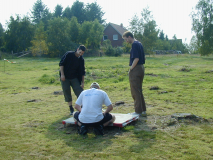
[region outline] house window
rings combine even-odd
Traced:
[[[104,35],[103,38],[104,41],[108,39],[108,36],[106,35]]]
[[[113,36],[113,40],[118,40],[118,35],[116,34],[114,35]]]

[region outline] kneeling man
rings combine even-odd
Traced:
[[[95,134],[99,135],[103,135],[103,127],[106,126],[115,121],[115,116],[112,116],[109,112],[114,109],[113,108],[112,104],[106,92],[100,89],[99,83],[95,82],[91,84],[90,89],[84,90],[80,95],[77,100],[75,104],[75,109],[79,111],[74,114],[74,118],[78,123],[80,127],[79,134],[85,135],[88,131],[87,127],[89,126],[94,127],[94,130]],[[107,109],[102,114],[102,106],[103,104],[107,106]]]

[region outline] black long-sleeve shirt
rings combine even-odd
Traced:
[[[82,56],[79,57],[79,58],[75,56],[75,52],[73,51],[69,51],[67,52],[63,55],[59,64],[59,66],[64,66],[64,74],[66,79],[71,79],[78,78],[78,79],[80,82],[80,84],[82,80],[82,76],[85,75],[85,71],[84,60]]]

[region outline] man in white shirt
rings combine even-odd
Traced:
[[[94,127],[94,130],[95,134],[103,135],[103,127],[109,125],[109,124],[114,122],[116,116],[112,116],[109,112],[114,109],[113,108],[112,104],[106,92],[102,90],[100,90],[100,85],[96,82],[95,82],[91,84],[90,89],[82,91],[75,104],[75,109],[79,111],[74,114],[74,117],[80,127],[80,129],[79,134],[86,135],[88,131],[87,127],[90,126]],[[103,104],[107,106],[107,109],[102,114],[102,106]]]

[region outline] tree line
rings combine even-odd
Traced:
[[[169,40],[167,35],[162,31],[164,30],[159,30],[157,27],[156,21],[153,18],[153,16],[151,12],[148,7],[143,9],[139,17],[136,15],[133,16],[130,22],[130,29],[134,34],[135,38],[143,43],[145,53],[149,54],[153,54],[155,52],[159,50],[164,51],[165,54],[167,52],[165,51],[174,50],[178,50],[182,52],[183,53],[187,53],[188,51],[186,44],[183,44],[181,39],[177,39],[176,35],[175,34],[171,40]]]
[[[94,49],[99,48],[101,40],[103,33],[105,20],[102,18],[104,14],[101,8],[96,2],[92,3],[85,4],[76,0],[71,7],[66,7],[63,11],[63,7],[61,5],[57,5],[53,13],[51,13],[45,4],[41,0],[37,0],[33,7],[31,12],[32,16],[31,17],[25,16],[22,19],[18,14],[15,18],[11,16],[9,22],[8,22],[6,31],[4,31],[2,25],[0,25],[0,44],[1,50],[4,50],[8,52],[13,51],[14,53],[30,49],[35,57],[37,55],[47,54],[51,57],[54,57],[62,55],[68,50],[77,48],[79,44],[84,44],[87,48]]]
[[[79,44],[83,44],[91,50],[100,49],[101,45],[101,40],[103,36],[104,27],[107,25],[103,18],[104,14],[101,7],[96,2],[85,4],[77,0],[73,3],[71,7],[66,7],[64,10],[61,5],[57,5],[53,13],[52,14],[42,0],[37,0],[34,4],[31,13],[31,17],[27,16],[21,17],[17,14],[16,17],[11,16],[7,24],[7,28],[5,31],[0,22],[0,50],[8,52],[18,52],[28,50],[32,51],[33,56],[42,55],[47,55],[50,57],[57,57],[63,55],[68,50],[73,50],[77,48]],[[169,40],[167,35],[161,30],[157,28],[157,24],[148,8],[143,9],[139,17],[135,14],[130,21],[128,30],[132,31],[136,39],[142,42],[144,47],[145,53],[149,54],[153,54],[158,50],[168,51],[169,50],[179,50],[183,53],[199,53],[202,55],[208,55],[212,53],[213,49],[213,29],[213,25],[212,21],[213,15],[212,8],[213,0],[200,0],[196,6],[196,10],[191,13],[192,23],[192,31],[194,31],[196,35],[192,37],[190,44],[185,44],[174,35],[171,41]],[[131,47],[130,45],[124,42],[122,47],[120,47],[114,51],[111,45],[108,41],[102,44],[102,47],[107,56],[114,52],[114,55],[118,55],[123,52],[129,52]]]

